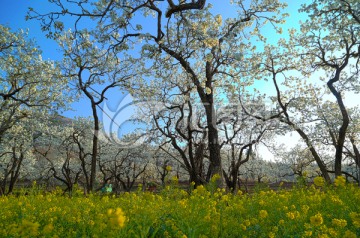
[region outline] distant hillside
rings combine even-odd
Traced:
[[[61,125],[68,126],[73,125],[71,124],[75,121],[72,119],[58,114],[53,116],[52,116],[50,120],[51,120],[51,123],[54,123],[56,125]]]

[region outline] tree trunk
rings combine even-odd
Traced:
[[[205,109],[207,121],[208,131],[208,145],[210,157],[210,163],[209,170],[207,176],[208,181],[213,175],[217,174],[221,177],[217,181],[217,186],[222,188],[224,187],[224,183],[222,167],[220,149],[217,125],[216,127],[217,119],[214,104],[213,96],[213,92],[208,93],[210,94],[205,93],[204,89],[201,85],[199,78],[193,70],[189,63],[185,58],[178,53],[161,44],[158,46],[167,53],[174,58],[179,61],[183,68],[191,77],[193,82],[197,89],[198,94]],[[210,62],[206,62],[206,87],[212,89],[212,79],[214,71],[211,66]]]
[[[96,105],[93,100],[91,103],[93,116],[94,120],[94,127],[92,148],[91,165],[90,178],[89,189],[88,187],[89,192],[92,192],[94,190],[94,186],[96,178],[97,154],[98,156],[98,141],[99,123],[99,119],[97,114]]]
[[[331,183],[331,180],[325,164],[323,162],[319,155],[312,145],[310,144],[310,140],[306,134],[305,133],[305,132],[298,128],[296,130],[303,140],[304,140],[308,147],[320,170],[322,174],[322,175],[327,183]]]
[[[24,155],[21,151],[19,159],[16,156],[15,151],[15,147],[13,147],[13,165],[11,170],[10,177],[9,187],[7,193],[7,194],[11,194],[12,193],[16,183],[18,179],[20,174],[20,170],[22,163],[22,162],[24,158]]]
[[[220,179],[218,179],[217,184],[218,187],[223,188],[224,186],[222,165],[221,162],[220,147],[218,135],[218,130],[216,124],[216,116],[215,109],[213,103],[208,103],[210,104],[204,104],[206,114],[208,129],[208,144],[210,159],[209,157],[210,163],[210,164],[208,176],[208,180],[216,174],[220,176]]]
[[[351,136],[350,141],[353,147],[354,153],[355,154],[354,159],[356,164],[360,169],[360,152],[357,147],[355,143],[355,139],[352,137]]]
[[[340,92],[337,91],[333,84],[338,81],[339,82],[341,69],[338,69],[334,77],[334,78],[329,81],[328,81],[327,85],[334,96],[336,97],[337,103],[341,112],[342,118],[342,124],[338,132],[338,136],[337,140],[336,149],[334,168],[335,172],[335,176],[341,176],[342,174],[342,159],[343,149],[345,141],[347,129],[349,124],[349,117],[345,106]]]

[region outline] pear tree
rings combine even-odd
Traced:
[[[274,28],[280,31],[277,24],[282,22],[286,14],[281,14],[280,9],[286,5],[278,1],[268,1],[254,0],[248,3],[241,1],[230,1],[238,11],[235,16],[224,19],[222,15],[212,13],[211,6],[208,1],[182,1],[177,4],[172,1],[167,1],[168,10],[158,1],[97,1],[90,3],[86,1],[67,1],[57,0],[52,2],[60,10],[42,14],[31,8],[27,18],[40,20],[43,30],[47,31],[50,37],[58,37],[66,26],[63,20],[63,16],[74,17],[74,32],[75,40],[82,36],[82,30],[86,21],[93,22],[93,30],[89,30],[90,35],[96,42],[101,43],[102,50],[116,54],[125,49],[137,50],[137,46],[141,46],[141,60],[153,60],[155,68],[142,69],[141,78],[134,82],[142,81],[144,75],[159,80],[173,80],[168,77],[170,71],[176,71],[188,79],[185,83],[189,84],[202,106],[206,116],[208,134],[207,139],[210,164],[210,177],[218,173],[222,178],[222,168],[220,152],[219,132],[216,125],[217,119],[216,114],[217,94],[221,92],[218,85],[232,87],[234,83],[238,83],[242,73],[247,71],[254,62],[250,52],[255,50],[254,42],[256,38],[260,41],[266,40],[259,29],[269,22]],[[130,92],[135,92],[134,87],[139,89],[140,94],[144,89],[135,83],[131,87]],[[140,18],[151,24],[145,27],[138,22]],[[147,83],[140,83],[142,87]],[[81,60],[81,64],[87,61]]]
[[[349,0],[338,0],[334,1],[312,1],[302,7],[301,11],[308,13],[310,18],[301,25],[302,34],[298,36],[298,41],[300,45],[306,49],[301,56],[304,61],[309,66],[308,71],[316,70],[321,71],[325,74],[321,78],[325,83],[336,101],[341,116],[341,120],[338,125],[335,135],[336,142],[335,147],[336,150],[334,163],[336,176],[340,176],[342,172],[341,168],[345,141],[346,141],[347,133],[350,122],[349,112],[344,100],[344,96],[345,92],[355,91],[359,92],[360,83],[358,79],[359,75],[360,45],[360,6],[357,1]]]
[[[0,116],[1,120],[0,125],[0,144],[6,131],[10,129],[22,120],[31,116],[34,111],[54,111],[59,109],[65,105],[69,100],[65,96],[67,85],[67,79],[61,76],[59,67],[55,62],[42,59],[41,51],[34,41],[27,38],[27,33],[22,31],[13,33],[7,26],[0,25],[0,96]]]

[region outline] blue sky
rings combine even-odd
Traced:
[[[27,0],[0,0],[0,23],[9,26],[14,31],[21,29],[29,29],[29,37],[35,39],[37,43],[43,51],[43,59],[61,60],[61,54],[55,41],[47,39],[44,32],[41,31],[39,22],[35,20],[27,21],[24,19],[29,6],[40,12],[49,12],[51,5],[45,0],[39,0],[35,1]],[[289,6],[286,12],[290,13],[290,17],[284,27],[283,27],[285,31],[287,27],[297,27],[299,21],[304,16],[299,15],[297,11],[301,3],[306,2],[306,0],[294,1],[296,0],[289,0],[288,2]],[[75,103],[72,105],[73,111],[64,112],[63,115],[71,118],[78,116],[86,117],[91,115],[90,105],[87,99],[80,99],[80,101]],[[214,5],[214,14],[221,13],[223,16],[223,20],[228,15],[236,13],[234,9],[228,6],[227,1],[223,1],[207,0]],[[109,97],[108,106],[110,110],[115,110],[125,96],[126,94],[122,93],[117,90],[112,90],[110,94],[106,96]],[[280,36],[271,35],[273,31],[272,29],[266,37],[271,41]],[[159,4],[167,4],[165,2]],[[266,30],[264,33],[267,34]]]
[[[44,32],[41,31],[39,22],[35,20],[25,21],[25,16],[29,6],[40,12],[45,13],[50,11],[51,4],[46,0],[0,0],[0,23],[8,26],[14,31],[21,29],[29,29],[29,37],[35,39],[37,43],[43,51],[43,59],[61,60],[61,54],[55,41],[47,39]],[[288,28],[298,28],[300,20],[304,21],[306,17],[304,14],[299,14],[298,10],[301,4],[308,2],[310,0],[287,0],[288,8],[283,11],[291,14],[287,21],[283,26],[284,34],[280,37],[284,37]],[[120,118],[117,110],[131,99],[126,97],[126,93],[122,93],[117,90],[113,90],[107,95],[108,99],[107,106],[109,109],[108,113],[116,117],[121,123],[130,116],[122,114]],[[72,104],[73,111],[64,112],[63,115],[72,118],[76,116],[87,117],[91,116],[91,111],[89,101],[83,98],[78,102]],[[214,14],[222,13],[224,19],[228,16],[235,13],[235,9],[228,6],[229,0],[206,0],[214,5]],[[290,147],[298,141],[297,137],[284,136],[277,139],[280,143],[284,143]],[[132,131],[139,126],[134,126],[131,122],[125,122],[121,127],[120,136]],[[273,43],[281,36],[274,34],[273,29],[263,31],[266,38]],[[262,92],[274,87],[267,84],[258,82],[255,86]],[[260,153],[266,158],[274,158],[270,153],[265,150]],[[103,119],[104,124],[111,124],[111,121],[105,117]],[[131,108],[126,108],[125,112],[131,114]],[[358,99],[350,99],[349,102],[358,102]],[[166,2],[161,3],[166,6]],[[106,108],[104,104],[102,108]]]
[[[29,29],[29,37],[35,39],[37,43],[43,51],[43,59],[60,60],[62,55],[55,41],[47,39],[44,32],[41,31],[39,22],[35,20],[25,21],[25,16],[29,6],[43,13],[50,11],[51,4],[46,0],[0,0],[0,24],[8,26],[14,31],[21,29]],[[280,37],[285,37],[288,28],[298,28],[300,20],[305,21],[306,17],[305,14],[299,14],[298,10],[303,3],[310,2],[309,0],[287,0],[289,7],[283,11],[290,14],[290,16],[282,27],[285,33]],[[128,103],[130,99],[123,93],[118,90],[112,90],[110,95],[106,95],[109,99],[107,106],[114,116],[117,117],[116,110],[120,108],[124,103]],[[80,101],[75,103],[72,105],[73,111],[64,112],[63,115],[72,118],[76,116],[86,117],[91,116],[91,112],[90,105],[87,99],[80,99]],[[214,5],[215,14],[221,13],[224,19],[229,15],[234,13],[234,8],[229,7],[226,3],[230,0],[206,0]],[[288,136],[284,136],[277,139],[280,143],[283,143],[290,147],[292,146],[290,142],[297,142],[298,140],[297,136],[292,137]],[[349,95],[348,99],[346,103],[349,106],[359,106],[359,95]],[[273,43],[281,36],[275,35],[273,30],[265,30],[264,34],[266,38]],[[255,86],[262,92],[274,86],[262,83],[259,83]],[[124,123],[121,134],[124,134],[133,130],[134,126],[126,126]],[[260,152],[266,156],[264,157],[272,158],[273,156],[266,152]],[[104,123],[107,124],[111,123],[108,119],[104,118]],[[166,5],[166,1],[160,4]],[[127,112],[131,113],[128,107]],[[106,109],[105,105],[102,106]],[[121,102],[125,98],[122,104]]]

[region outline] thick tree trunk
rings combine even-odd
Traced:
[[[236,193],[236,192],[238,188],[237,189],[237,184],[238,178],[239,168],[233,168],[231,172],[228,184],[228,188],[229,188],[231,192]]]
[[[198,94],[205,109],[207,121],[208,133],[208,146],[210,158],[210,165],[209,170],[207,176],[207,180],[211,178],[213,175],[218,174],[220,178],[217,185],[219,187],[224,187],[224,183],[222,166],[221,159],[219,139],[217,125],[216,127],[217,119],[214,105],[213,92],[205,93],[204,89],[201,85],[199,78],[186,59],[185,59],[178,53],[159,43],[159,47],[167,53],[174,58],[179,61],[183,68],[191,77],[193,82],[197,89]],[[206,61],[206,86],[212,90],[212,78],[215,71],[213,69],[210,63]]]
[[[15,152],[15,146],[13,149],[13,165],[11,169],[10,176],[9,187],[7,193],[7,194],[11,194],[12,193],[15,186],[15,184],[16,184],[20,174],[20,169],[24,158],[24,154],[22,152],[18,158],[17,159]]]
[[[93,115],[94,123],[94,127],[92,148],[91,165],[90,178],[89,189],[88,187],[89,192],[92,192],[94,190],[94,186],[96,178],[97,154],[98,156],[98,133],[100,128],[99,127],[99,119],[97,114],[96,105],[93,101],[91,103]]]
[[[217,182],[218,187],[224,187],[224,183],[222,165],[221,161],[220,146],[219,141],[218,130],[216,124],[216,115],[214,106],[211,102],[211,104],[204,104],[206,114],[208,129],[208,142],[210,166],[208,176],[207,180],[208,179],[209,179],[215,175],[219,175],[220,177]]]
[[[343,149],[345,141],[347,129],[349,124],[350,120],[340,92],[337,91],[333,84],[338,81],[339,82],[341,69],[338,69],[336,73],[334,78],[329,81],[328,81],[327,85],[334,96],[336,97],[337,103],[341,112],[342,118],[342,123],[340,128],[338,132],[338,135],[336,147],[335,162],[334,164],[335,176],[341,176],[342,174],[342,161]]]

